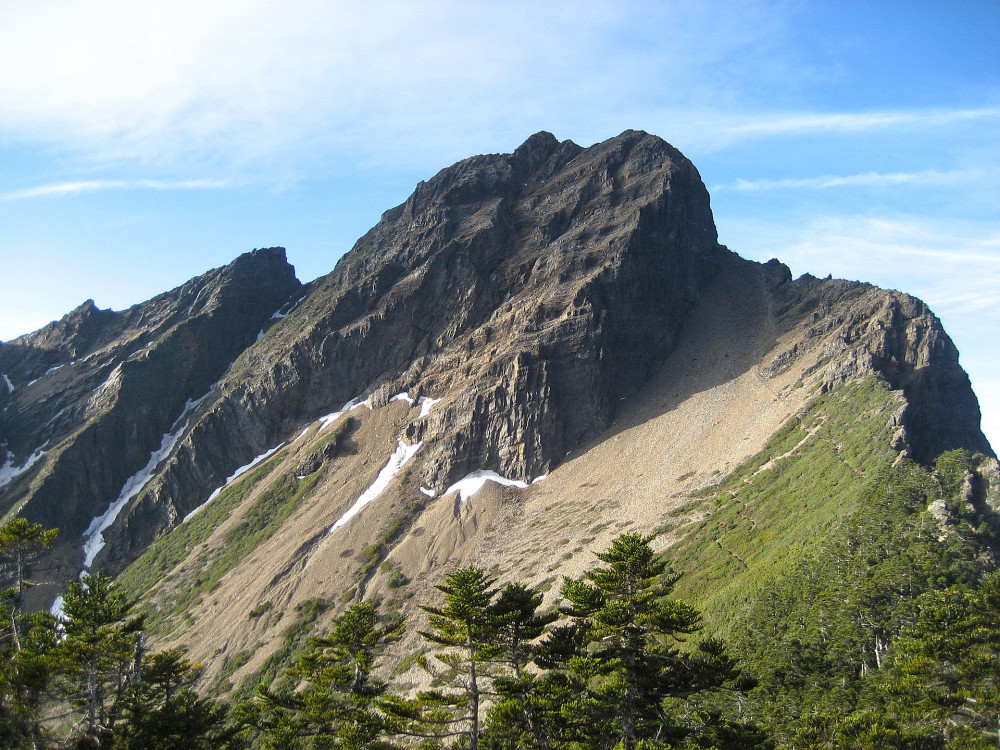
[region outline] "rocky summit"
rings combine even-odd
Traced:
[[[969,480],[968,503],[987,525],[997,518],[996,456],[979,427],[979,406],[954,346],[929,308],[914,297],[856,282],[792,276],[781,262],[751,263],[719,244],[707,191],[691,161],[657,136],[630,131],[588,148],[538,132],[512,153],[471,157],[439,172],[383,217],[326,276],[302,286],[279,248],[257,250],[127,311],[101,311],[90,301],[39,331],[0,345],[0,508],[60,531],[48,566],[66,580],[87,569],[114,573],[151,603],[160,643],[183,645],[203,661],[218,653],[253,652],[228,675],[236,683],[278,652],[295,606],[319,599],[335,605],[369,594],[391,599],[404,579],[412,592],[429,592],[444,573],[468,562],[551,589],[556,574],[578,574],[617,532],[658,530],[657,549],[688,549],[715,512],[698,502],[737,474],[748,483],[824,449],[846,473],[840,489],[906,461],[930,467],[940,453],[960,448],[982,456],[984,469]],[[774,549],[798,549],[792,533],[819,539],[856,508],[831,490],[806,526],[782,531],[788,510],[736,514],[767,541],[737,554],[730,580],[772,569]],[[37,605],[48,605],[60,588],[36,588]],[[863,424],[867,449],[855,457],[851,441]],[[727,548],[721,531],[705,547]],[[954,523],[939,507],[939,523]]]

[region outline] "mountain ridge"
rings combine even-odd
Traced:
[[[430,591],[434,575],[465,560],[527,573],[514,560],[534,561],[534,582],[548,579],[541,562],[557,534],[573,549],[606,540],[622,524],[648,533],[680,518],[693,523],[701,511],[682,512],[691,493],[709,486],[764,447],[769,437],[818,396],[874,376],[895,393],[886,413],[895,455],[928,463],[943,451],[957,447],[994,455],[979,427],[979,408],[954,346],[926,305],[907,295],[849,281],[793,278],[781,262],[753,263],[719,245],[707,192],[694,165],[662,140],[639,130],[585,148],[539,132],[512,153],[472,157],[442,170],[381,219],[325,277],[300,286],[280,247],[258,251],[120,314],[97,310],[91,301],[37,333],[0,345],[0,369],[14,388],[1,388],[0,432],[9,468],[18,469],[47,438],[61,441],[0,489],[4,509],[63,530],[51,564],[68,579],[83,567],[82,534],[91,569],[119,573],[170,538],[195,538],[185,519],[198,508],[199,541],[161,573],[183,589],[225,548],[244,514],[276,525],[247,557],[214,569],[218,606],[186,604],[197,623],[178,643],[198,642],[199,658],[218,648],[247,648],[258,638],[268,645],[245,669],[257,668],[277,646],[281,629],[268,618],[246,630],[246,614],[266,598],[281,612],[317,596],[333,601],[350,590],[392,596],[388,576],[368,562],[364,549],[412,579],[412,591]],[[399,445],[419,446],[372,506],[334,534],[328,532],[385,470]],[[550,477],[522,490],[489,484],[470,501],[441,494],[476,471],[489,471],[523,484]],[[571,573],[587,562],[583,552],[565,559],[560,570]],[[118,453],[91,475],[101,444]],[[228,520],[205,513],[222,501],[233,515]],[[354,400],[366,405],[333,418]],[[72,419],[95,419],[81,432]],[[56,591],[39,589],[39,604]],[[234,473],[260,459],[241,479]]]

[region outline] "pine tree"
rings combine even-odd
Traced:
[[[58,533],[56,529],[47,530],[41,524],[33,524],[22,518],[16,518],[0,527],[0,562],[7,582],[11,585],[3,594],[13,602],[8,612],[14,649],[20,650],[21,646],[22,627],[20,621],[23,612],[25,591],[31,582],[27,580],[26,573],[30,564],[36,560],[41,553],[53,544]]]
[[[495,581],[482,569],[470,565],[447,576],[444,584],[437,587],[444,595],[443,607],[423,606],[428,615],[430,630],[420,632],[423,637],[439,647],[434,654],[435,662],[422,661],[436,680],[454,685],[453,689],[423,691],[415,701],[397,703],[397,715],[410,720],[410,734],[431,739],[461,738],[464,747],[477,750],[481,737],[484,702],[492,685],[490,667],[504,651],[497,643],[497,620],[491,605],[496,594]]]
[[[926,736],[943,738],[948,747],[975,748],[994,748],[1000,745],[1000,572],[994,570],[977,585],[955,585],[941,591],[930,592],[918,598],[918,617],[893,645],[891,663],[882,685],[892,701],[891,708],[914,729],[923,729]]]
[[[133,617],[125,594],[114,587],[111,579],[101,574],[92,574],[70,584],[63,605],[65,637],[61,646],[66,672],[75,690],[71,697],[84,711],[85,736],[96,742],[102,733],[113,730],[115,716],[110,712],[115,700],[137,677],[137,658],[141,636],[142,618]]]
[[[201,673],[201,666],[192,664],[180,649],[152,653],[143,658],[140,677],[121,694],[116,707],[119,719],[112,730],[104,732],[105,744],[118,750],[234,750],[244,745],[238,736],[238,728],[229,725],[227,707],[222,703],[198,696],[192,688]]]
[[[543,598],[541,593],[520,582],[515,582],[506,585],[488,609],[496,634],[498,672],[493,679],[495,699],[488,712],[487,747],[492,748],[541,748],[546,750],[552,746],[545,718],[552,708],[539,688],[538,675],[526,668],[534,661],[538,648],[535,642],[558,616],[556,612],[538,613]]]
[[[57,643],[54,619],[47,613],[24,613],[24,600],[27,589],[33,583],[28,577],[30,565],[53,543],[57,532],[29,522],[20,517],[0,526],[0,564],[3,575],[3,600],[0,604],[0,621],[7,624],[0,633],[0,747],[38,746],[42,739],[42,703],[56,669],[53,654]]]
[[[573,619],[572,625],[554,631],[546,648],[550,664],[561,663],[586,689],[577,695],[570,710],[582,740],[588,747],[618,747],[628,750],[639,748],[642,742],[673,741],[687,733],[664,708],[665,699],[683,700],[741,677],[736,664],[719,641],[705,639],[694,651],[682,652],[676,644],[702,627],[699,613],[688,604],[667,598],[677,578],[651,548],[652,537],[628,532],[617,538],[606,552],[596,555],[607,567],[594,568],[579,579],[565,579],[561,594],[570,602],[563,610]]]
[[[274,691],[262,687],[257,697],[254,721],[265,733],[264,748],[335,748],[345,750],[391,750],[397,746],[387,739],[393,728],[393,720],[379,706],[388,689],[387,682],[372,675],[378,660],[388,645],[399,638],[405,626],[404,619],[387,620],[380,616],[374,603],[365,601],[353,605],[342,615],[334,619],[331,630],[323,637],[311,639],[312,647],[285,676],[301,686],[294,690]]]

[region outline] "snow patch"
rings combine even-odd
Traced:
[[[426,396],[419,399],[418,404],[421,408],[420,417],[422,418],[427,416],[430,412],[434,405],[435,405],[443,399],[434,399]]]
[[[258,333],[255,339],[255,343],[256,342],[260,341],[263,337],[265,332],[263,328],[258,332]]]
[[[64,597],[60,595],[57,596],[49,610],[53,617],[60,621],[64,620],[64,613],[63,609],[64,605]]]
[[[415,401],[408,395],[408,392],[403,392],[393,396],[390,400],[390,402],[399,400],[402,401],[406,401],[411,407]]]
[[[288,306],[288,304],[284,305],[272,314],[271,319],[280,319],[285,317],[293,311],[299,304],[302,300],[300,299]],[[287,306],[287,310],[283,309]]]
[[[286,444],[283,442],[266,451],[247,464],[237,469],[232,475],[228,477],[223,485],[215,489],[204,502],[188,513],[182,520],[182,524],[186,522],[222,493],[224,489],[241,476],[268,458]]]
[[[118,497],[103,514],[94,518],[83,535],[84,541],[84,566],[89,569],[97,555],[106,544],[102,533],[112,525],[126,505],[141,492],[153,477],[155,469],[173,450],[188,425],[187,415],[202,404],[214,389],[210,388],[206,394],[197,400],[187,400],[183,409],[169,431],[162,436],[160,447],[151,453],[148,462],[139,472],[128,478],[122,488]]]
[[[43,458],[46,453],[44,449],[47,442],[29,456],[22,466],[14,466],[14,457],[12,453],[8,455],[8,457],[4,464],[0,467],[0,488],[4,487],[12,481],[18,476],[26,472],[36,463]]]
[[[419,491],[428,497],[432,498],[436,497],[436,491],[430,488],[420,487]]]
[[[548,478],[548,474],[544,474],[537,477],[532,480],[531,484],[536,484],[545,480]]]
[[[311,427],[307,426],[302,431],[292,442],[296,442],[305,436],[308,432],[310,428]]]
[[[7,388],[9,394],[15,390],[14,386],[9,378],[6,374],[2,374],[2,378]]]
[[[106,380],[94,390],[88,403],[88,409],[92,407],[99,402],[106,392],[120,384],[123,374],[123,364],[119,363],[112,371]]]
[[[480,491],[487,481],[491,481],[501,485],[522,489],[528,486],[526,482],[510,479],[488,470],[479,470],[469,474],[448,488],[443,494],[447,495],[457,491],[463,503]]]
[[[423,441],[408,446],[401,438],[395,451],[370,487],[364,491],[351,508],[338,519],[330,528],[330,534],[347,523],[353,517],[366,505],[378,497],[420,449]]]
[[[317,421],[321,422],[318,432],[321,432],[334,423],[344,414],[356,408],[363,406],[371,409],[370,398],[362,402],[358,402],[357,398],[353,398],[342,406],[340,410],[322,417]]]

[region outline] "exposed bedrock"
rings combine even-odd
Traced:
[[[90,302],[38,332],[0,346],[1,369],[14,380],[13,400],[0,419],[2,439],[19,459],[34,447],[44,446],[47,454],[37,467],[0,491],[5,508],[21,503],[21,514],[33,521],[61,529],[63,538],[76,538],[118,496],[126,480],[145,466],[188,403],[205,395],[243,349],[252,343],[276,310],[291,300],[300,287],[281,247],[249,253],[174,290],[122,312],[100,311]]]

